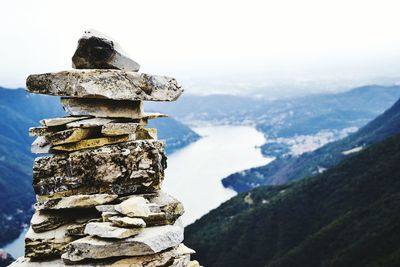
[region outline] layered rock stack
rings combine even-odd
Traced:
[[[88,31],[79,41],[77,49],[73,57],[73,70],[28,76],[27,91],[34,93],[61,96],[61,104],[69,115],[62,118],[42,119],[41,126],[29,129],[30,135],[38,137],[32,145],[32,153],[51,154],[36,158],[33,169],[33,185],[37,198],[30,228],[25,238],[25,257],[19,259],[11,266],[62,266],[66,265],[89,266],[130,266],[134,267],[169,266],[200,266],[196,261],[190,261],[190,254],[195,252],[183,245],[183,227],[179,219],[185,210],[177,199],[160,190],[166,166],[163,141],[157,140],[157,129],[146,128],[148,120],[163,116],[157,113],[144,113],[142,101],[174,101],[184,92],[174,78],[138,73],[139,65],[125,55],[114,41],[96,32]]]

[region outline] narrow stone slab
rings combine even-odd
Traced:
[[[95,209],[65,209],[63,210],[46,210],[36,211],[32,217],[31,222],[31,226],[34,232],[39,233],[44,232],[55,229],[61,226],[67,224],[78,223],[84,223],[90,221],[94,219],[100,219],[99,212]]]
[[[33,127],[29,128],[29,136],[46,136],[54,133],[58,131],[64,130],[64,128],[62,127],[52,127],[40,126],[38,127]]]
[[[122,136],[117,136],[103,137],[83,140],[75,143],[69,143],[55,146],[51,147],[51,151],[56,152],[70,152],[77,151],[85,149],[102,147],[102,146],[119,143],[128,141],[133,139],[135,138],[128,135],[120,135]]]
[[[74,116],[91,116],[109,118],[127,118],[138,119],[142,118],[144,112],[143,109],[143,101],[116,100],[104,99],[74,98],[67,98],[61,97],[61,104],[66,112]]]
[[[45,200],[49,198],[67,196],[79,194],[89,194],[106,193],[124,195],[122,194],[145,193],[154,192],[160,188],[160,184],[163,179],[166,166],[166,158],[164,154],[164,142],[155,140],[146,140],[144,141],[132,141],[111,145],[104,146],[100,148],[83,150],[66,154],[61,154],[36,158],[33,169],[33,186],[36,193],[40,199]]]
[[[51,134],[46,136],[47,140],[53,145],[57,145],[71,143],[80,141],[89,138],[98,134],[99,134],[99,130],[95,128],[77,128],[73,129],[69,129]]]
[[[115,123],[111,122],[106,124],[102,125],[101,133],[106,136],[113,136],[118,135],[131,134],[135,133],[140,125],[139,123]]]
[[[66,127],[69,128],[87,128],[100,127],[104,125],[115,121],[114,119],[104,118],[88,118],[90,119],[86,119],[73,122],[66,124]]]
[[[140,218],[136,218],[124,217],[113,216],[108,219],[112,224],[113,225],[118,227],[133,228],[142,228],[146,227],[146,224],[144,220]]]
[[[89,235],[92,236],[96,236],[102,238],[107,238],[124,239],[130,237],[136,236],[137,235],[143,231],[143,227],[129,228],[116,227],[112,223],[106,222],[91,222],[86,225],[84,232]]]
[[[79,39],[77,48],[72,58],[73,68],[80,69],[117,69],[136,72],[139,71],[140,65],[128,57],[119,44],[111,38],[95,30],[91,29],[92,30],[85,31],[84,35]]]
[[[50,73],[31,75],[27,78],[27,90],[32,93],[83,98],[102,98],[120,100],[166,101],[174,101],[182,94],[183,90],[174,78],[169,77],[117,70],[103,70],[97,69],[95,70],[73,70],[54,73]]]
[[[118,241],[101,239],[89,236],[74,241],[69,245],[66,253],[62,255],[62,258],[71,262],[75,262],[87,259],[101,259],[113,257],[128,256],[140,256],[158,253],[164,250],[178,246],[183,240],[183,225],[178,221],[176,224],[163,226],[149,227],[144,229],[143,232],[136,236]]]
[[[74,240],[74,238],[65,235],[66,230],[67,226],[62,226],[57,229],[41,233],[36,233],[30,228],[27,233],[25,237],[25,257],[36,258],[50,257],[54,256],[58,256],[65,252],[65,249],[68,244]]]
[[[91,118],[87,116],[82,116],[84,117],[68,117],[56,118],[44,119],[39,122],[44,126],[51,127],[61,126],[66,124],[69,123],[81,120]]]
[[[36,202],[34,206],[36,210],[56,210],[60,209],[81,208],[89,208],[104,204],[109,203],[118,198],[118,195],[100,194],[95,194],[91,195],[76,195],[59,198],[50,199],[44,200],[40,200],[38,197],[38,202]]]

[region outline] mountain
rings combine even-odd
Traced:
[[[222,180],[224,187],[230,187],[239,192],[246,191],[250,189],[261,185],[282,184],[294,180],[319,173],[337,164],[345,158],[351,155],[352,153],[362,149],[371,144],[377,142],[400,132],[400,99],[394,105],[382,114],[355,133],[345,138],[335,142],[329,143],[322,147],[314,151],[297,156],[291,156],[278,158],[267,165],[250,169],[232,174]]]
[[[34,196],[31,183],[31,175],[34,156],[30,151],[30,146],[33,140],[28,134],[28,128],[37,125],[39,120],[45,118],[64,116],[65,114],[60,105],[58,97],[29,94],[24,89],[6,89],[0,87],[0,110],[1,114],[0,125],[0,186],[1,190],[0,199],[0,246],[10,240],[18,236],[21,230],[22,225],[30,219],[32,210],[31,206],[34,201]],[[152,120],[149,127],[157,127],[159,131],[159,138],[168,140],[166,151],[170,153],[198,139],[198,135],[185,125],[171,118]]]
[[[284,185],[259,187],[247,193],[241,193],[185,228],[185,244],[196,250],[195,258],[201,261],[204,266],[215,267],[233,266],[272,267],[312,266],[337,267],[345,267],[400,266],[400,134],[373,145],[347,158],[338,165],[319,175]]]
[[[369,85],[344,92],[331,94],[318,94],[295,98],[272,100],[264,98],[259,98],[225,95],[215,95],[203,96],[185,95],[174,103],[145,103],[149,108],[170,114],[183,122],[190,123],[205,122],[215,124],[248,124],[255,125],[257,129],[263,132],[267,138],[284,137],[313,134],[326,129],[343,129],[349,127],[361,127],[392,105],[400,96],[400,86],[389,86]]]

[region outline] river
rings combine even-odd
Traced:
[[[197,127],[193,130],[202,135],[201,139],[172,154],[168,157],[168,167],[165,174],[165,180],[163,184],[163,190],[174,196],[184,203],[185,209],[185,213],[183,216],[183,221],[185,225],[189,224],[216,207],[236,194],[233,190],[224,188],[220,180],[232,173],[248,168],[266,164],[273,159],[263,157],[259,149],[256,148],[265,142],[263,134],[248,126],[207,126],[205,127]],[[24,249],[24,238],[26,230],[14,241],[3,248],[16,258],[23,255]]]

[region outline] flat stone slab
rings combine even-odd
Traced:
[[[136,72],[139,71],[140,65],[128,57],[119,44],[111,38],[95,30],[86,30],[83,36],[79,39],[77,48],[72,58],[72,67],[78,69],[117,69]]]
[[[113,216],[108,219],[114,226],[128,228],[142,228],[146,227],[146,224],[144,220],[140,218],[136,218],[124,217]]]
[[[54,73],[36,74],[28,76],[26,84],[28,92],[33,93],[82,98],[100,98],[120,100],[166,101],[174,101],[182,94],[183,90],[174,78],[164,76],[152,75],[143,73],[129,72],[118,70],[103,70],[98,69],[94,70],[73,70]]]
[[[25,257],[36,258],[41,258],[45,257],[58,256],[65,252],[66,246],[75,239],[72,237],[66,235],[67,226],[61,226],[59,228],[45,232],[39,233],[35,233],[32,228],[29,229],[25,237]]]
[[[70,152],[93,148],[98,148],[107,145],[130,141],[135,139],[134,136],[126,135],[120,135],[118,136],[111,136],[95,138],[91,139],[87,139],[72,143],[63,144],[51,147],[50,152]]]
[[[91,117],[85,116],[81,116],[83,117],[66,117],[56,118],[44,119],[39,122],[44,126],[51,127],[53,127],[65,125],[68,123],[90,118]]]
[[[74,195],[65,197],[57,198],[53,198],[41,200],[39,196],[37,201],[34,206],[36,210],[57,210],[61,209],[82,208],[89,208],[94,207],[100,205],[109,203],[118,198],[118,195],[100,194],[95,194],[91,195]]]
[[[67,98],[61,97],[61,104],[66,112],[74,116],[90,116],[108,118],[122,118],[141,119],[144,113],[142,101],[117,100],[103,99],[75,98]]]
[[[154,192],[159,189],[164,176],[164,170],[166,167],[166,158],[164,154],[164,142],[155,140],[144,140],[142,141],[132,141],[111,145],[104,146],[96,149],[86,149],[71,153],[40,157],[36,158],[33,169],[33,186],[36,193],[40,199],[48,199],[79,194],[96,194],[103,193],[124,195],[122,194],[147,193]]]
[[[92,236],[96,236],[102,238],[107,238],[124,239],[130,237],[135,236],[142,232],[144,228],[142,227],[130,228],[126,228],[115,226],[112,223],[108,222],[91,222],[87,224],[85,228],[84,233],[89,235]]]
[[[178,246],[183,240],[183,228],[182,223],[178,222],[173,225],[158,226],[145,228],[143,232],[134,237],[121,240],[107,240],[89,236],[77,240],[70,243],[68,247],[67,252],[62,255],[62,258],[68,261],[75,262],[87,259],[101,259],[113,257],[128,256],[140,256],[158,253],[167,249]]]

